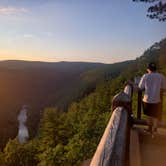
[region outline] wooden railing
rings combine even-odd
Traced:
[[[112,103],[112,108],[113,112],[109,122],[102,137],[95,153],[91,162],[90,166],[126,166],[128,165],[129,153],[129,135],[130,121],[132,98],[132,87],[131,85],[127,85],[124,90],[125,91],[121,92],[114,97]]]
[[[148,121],[145,119],[141,119],[141,115],[142,113],[141,109],[142,101],[142,92],[138,87],[133,84],[127,84],[123,91],[116,95],[113,99],[112,104],[112,108],[113,112],[108,124],[102,137],[95,153],[91,161],[90,166],[128,166],[129,164],[129,154],[130,134],[130,127],[135,124],[142,125],[148,125]],[[132,99],[133,91],[134,91],[138,94],[137,97],[137,114],[135,119],[132,115]],[[158,127],[166,128],[166,122],[158,122]],[[162,104],[163,93],[161,93],[161,102]]]

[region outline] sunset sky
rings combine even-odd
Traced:
[[[14,59],[23,60],[55,61],[84,61],[110,63],[131,59],[134,59],[139,56],[150,46],[155,42],[160,40],[166,37],[166,22],[159,22],[156,20],[151,20],[146,17],[146,10],[149,5],[144,3],[135,3],[130,0],[0,0],[0,60]]]

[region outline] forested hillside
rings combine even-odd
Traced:
[[[160,42],[155,44],[144,52],[142,56],[133,61],[103,66],[100,68],[94,68],[79,74],[82,81],[93,83],[95,79],[97,86],[93,92],[85,94],[83,98],[78,101],[71,103],[67,110],[65,112],[58,108],[56,108],[51,105],[44,110],[40,123],[40,128],[38,134],[35,138],[24,144],[19,144],[17,138],[8,141],[7,145],[1,153],[0,151],[0,165],[9,166],[23,166],[21,165],[30,166],[68,166],[80,166],[84,160],[90,159],[93,155],[109,119],[111,115],[111,101],[113,96],[118,92],[124,88],[124,84],[128,79],[134,80],[134,77],[139,76],[146,72],[146,65],[150,62],[156,62],[160,71],[166,75],[166,38]],[[135,105],[133,105],[133,110],[135,109]]]
[[[45,107],[56,107],[63,111],[67,111],[68,106],[74,101],[79,101],[82,97],[86,96],[95,89],[96,83],[107,79],[114,78],[120,74],[132,61],[113,64],[92,63],[78,62],[60,62],[54,63],[38,62],[16,61],[2,61],[0,64],[0,102],[1,100],[0,109],[0,147],[4,147],[9,138],[15,138],[17,134],[18,126],[17,117],[22,105],[27,105],[29,109],[28,110],[28,127],[32,138],[35,135],[38,128],[38,124],[42,113]]]

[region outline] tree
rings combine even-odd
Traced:
[[[148,12],[147,16],[152,19],[156,19],[160,21],[166,21],[166,2],[163,2],[166,0],[132,0],[135,2],[143,2],[150,3],[154,4],[150,6],[147,11]]]
[[[4,149],[4,153],[1,153],[0,155],[2,156],[3,154],[4,159],[0,161],[1,162],[3,163],[4,161],[5,166],[36,166],[38,162],[36,155],[38,152],[37,148],[37,144],[36,144],[35,140],[25,144],[20,144],[17,139],[13,139],[15,140],[9,140],[5,148]]]
[[[5,162],[4,159],[5,155],[0,151],[0,164],[1,166],[5,166]]]
[[[55,147],[47,147],[47,149],[42,153],[38,155],[38,156],[40,160],[40,163],[39,161],[38,166],[62,166],[67,164],[64,164],[64,146],[61,144],[59,144]]]

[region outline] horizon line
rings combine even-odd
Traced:
[[[32,62],[47,63],[64,63],[62,62],[67,63],[92,63],[105,64],[109,64],[122,63],[123,62],[136,60],[136,57],[135,59],[131,59],[119,61],[117,61],[110,63],[101,62],[95,61],[76,61],[78,60],[74,61],[62,61],[64,60],[60,61],[46,61],[42,60],[44,61],[38,60],[32,60],[18,59],[12,59],[0,60],[0,62],[14,61],[27,62]]]

